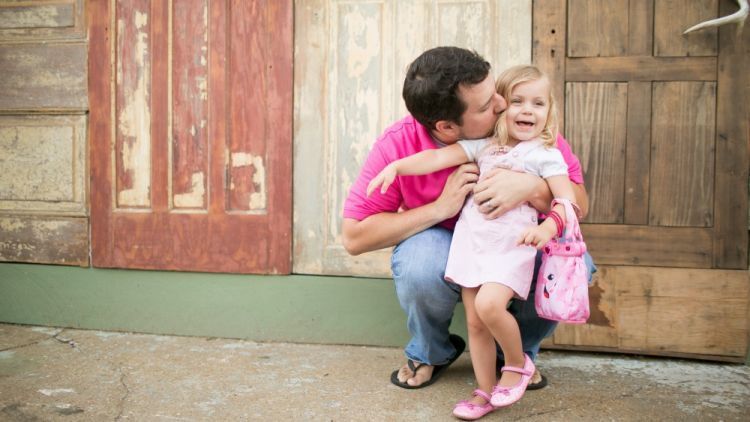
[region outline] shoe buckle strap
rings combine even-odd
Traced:
[[[526,376],[530,376],[533,375],[533,372],[525,369],[511,366],[504,366],[501,368],[501,372],[513,372],[521,374]]]
[[[482,390],[480,389],[476,389],[473,391],[473,395],[476,396],[480,397],[484,399],[488,402],[490,401],[491,397],[491,396]]]

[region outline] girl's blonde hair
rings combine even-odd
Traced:
[[[511,94],[515,86],[525,82],[533,81],[545,78],[549,79],[546,74],[536,67],[529,65],[519,65],[507,69],[501,73],[497,80],[496,87],[496,91],[508,101],[511,96]],[[540,136],[545,146],[550,147],[556,146],[556,140],[558,129],[558,116],[555,98],[550,88],[549,99],[549,110],[546,123]],[[499,145],[506,145],[509,140],[505,111],[503,111],[498,119],[495,130],[496,139]]]

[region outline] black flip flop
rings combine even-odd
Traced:
[[[405,382],[401,382],[398,378],[398,374],[399,370],[394,371],[391,375],[391,382],[396,386],[407,389],[417,389],[426,387],[436,382],[440,375],[462,354],[465,349],[466,345],[463,339],[459,335],[449,334],[449,341],[454,345],[456,352],[452,358],[445,364],[441,365],[435,365],[433,371],[431,378],[418,386],[411,386]],[[408,360],[407,364],[415,375],[419,368],[426,364],[422,363],[415,366],[412,360]]]
[[[538,382],[533,384],[531,383],[528,384],[527,389],[529,391],[538,390],[543,388],[547,386],[548,382],[547,378],[540,372],[541,380]]]

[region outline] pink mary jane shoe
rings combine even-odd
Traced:
[[[456,404],[453,410],[453,415],[458,418],[464,420],[477,420],[496,409],[489,402],[491,398],[490,395],[479,389],[473,391],[473,396],[478,396],[488,401],[482,405],[472,403],[468,401],[462,401]]]
[[[523,368],[505,366],[501,368],[501,372],[509,371],[518,373],[522,375],[521,379],[516,385],[508,387],[503,387],[498,385],[493,388],[490,404],[496,408],[508,406],[518,401],[523,396],[532,377],[535,371],[535,366],[532,360],[525,354],[525,362]]]

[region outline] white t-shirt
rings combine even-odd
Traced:
[[[568,176],[568,168],[561,153],[557,148],[544,146],[541,140],[531,140],[522,142],[533,142],[539,144],[535,146],[525,155],[524,162],[525,171],[540,177],[545,178],[562,175]],[[470,161],[476,162],[483,151],[494,144],[494,140],[490,138],[476,140],[462,140],[458,141]]]

